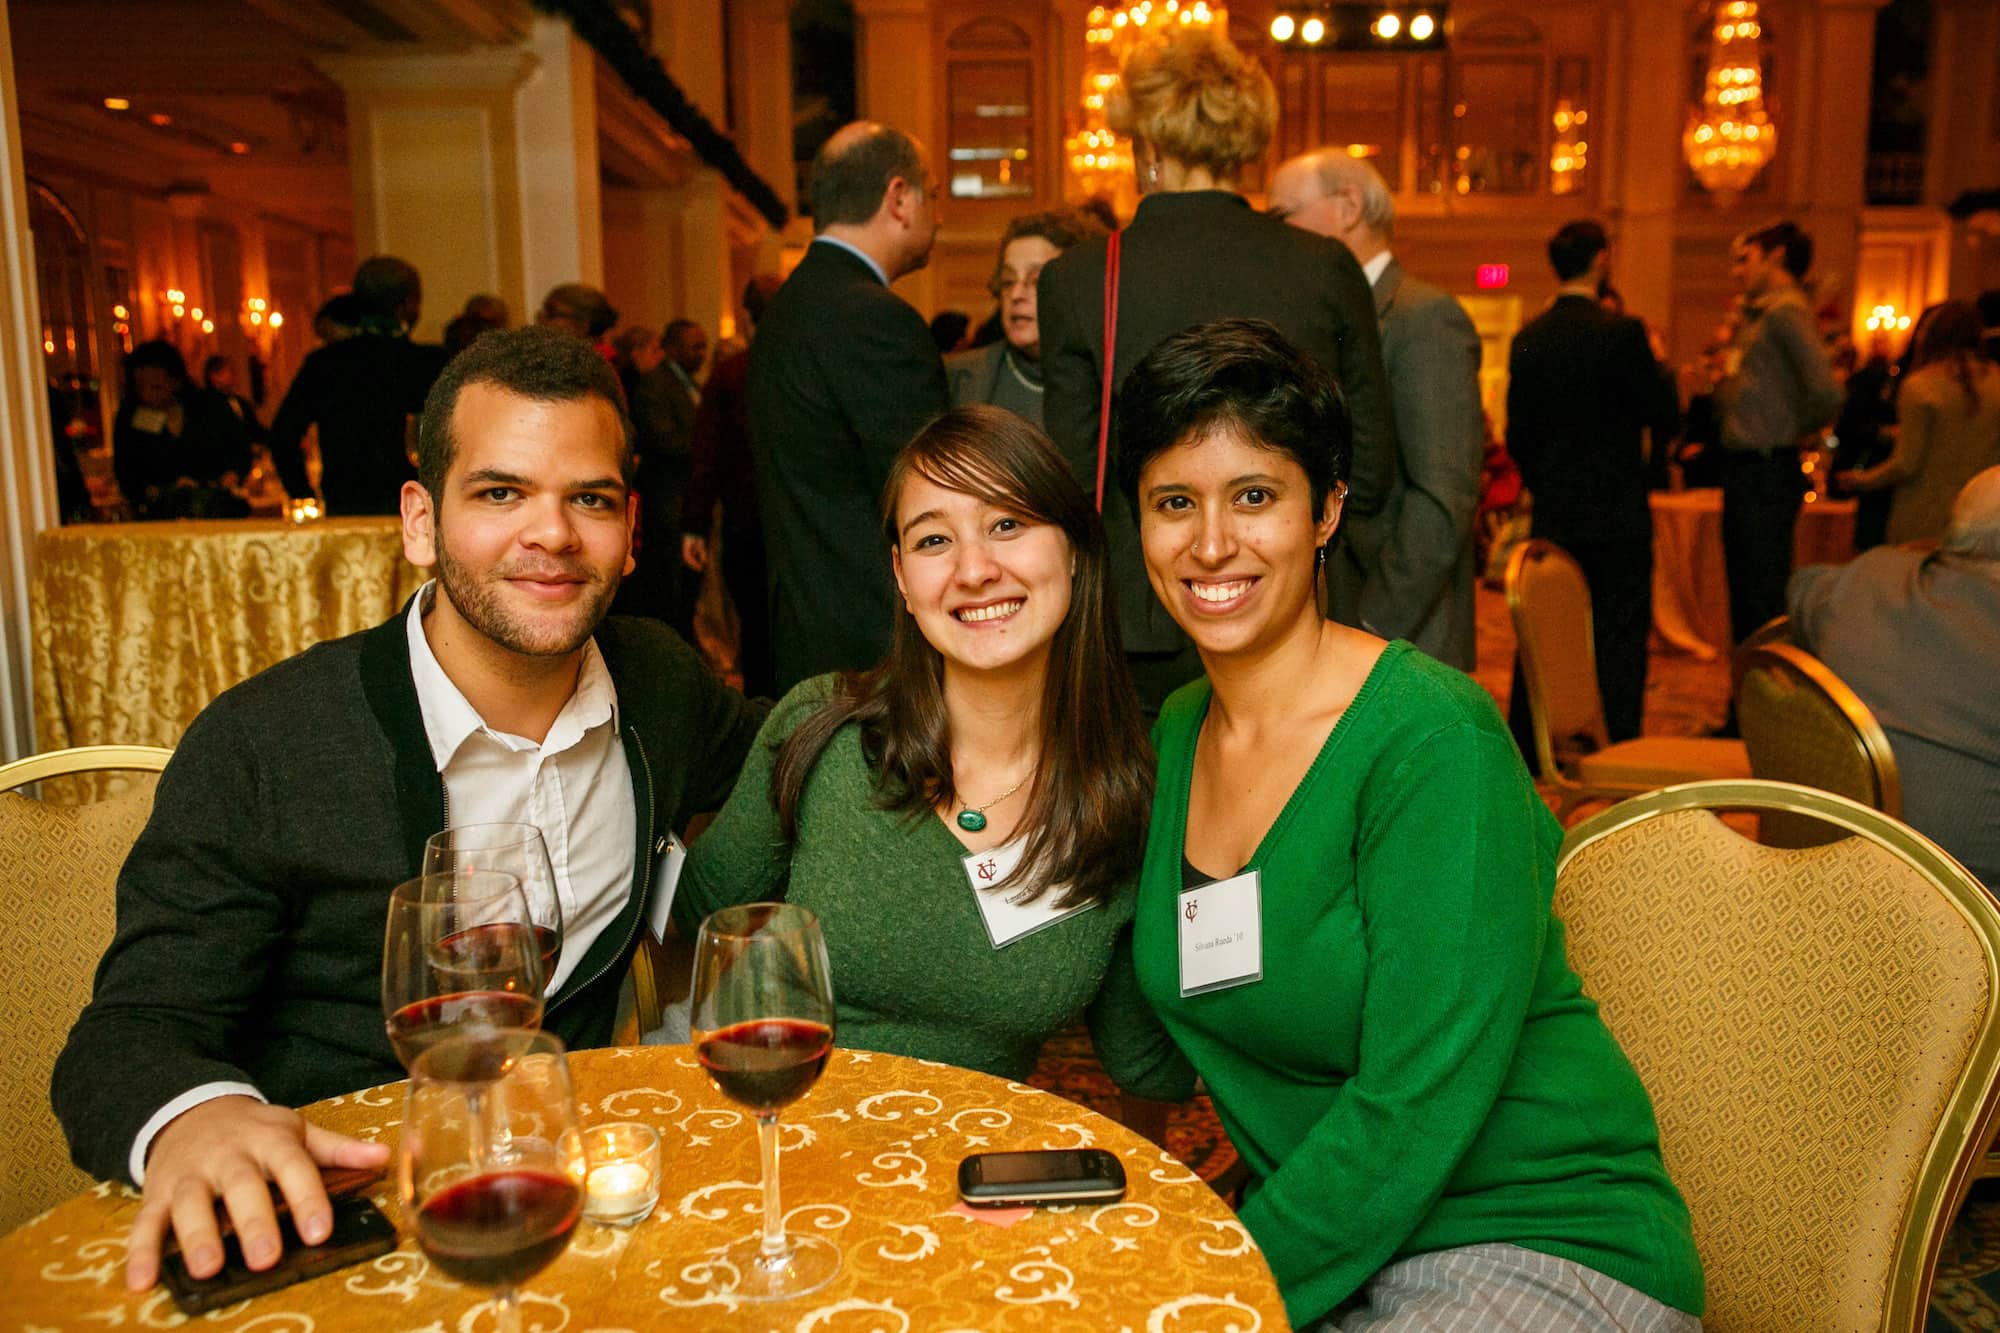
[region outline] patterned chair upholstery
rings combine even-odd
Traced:
[[[10,998],[10,1016],[0,1035],[0,1232],[5,1232],[93,1183],[70,1164],[67,1146],[49,1105],[49,1081],[55,1058],[92,989],[96,966],[113,933],[115,877],[151,810],[156,775],[172,752],[160,748],[101,746],[53,752],[0,767],[0,853],[10,868],[0,892],[0,919],[7,922],[8,946],[0,952],[0,991]],[[54,790],[67,775],[124,770],[119,792],[85,804],[60,804]],[[32,799],[12,789],[44,781],[43,800]]]
[[[1898,769],[1887,736],[1862,700],[1824,664],[1797,646],[1775,640],[1742,648],[1735,657],[1737,718],[1754,777],[1801,784],[1842,795],[1895,817],[1901,813]],[[1764,817],[1760,840],[1774,846],[1805,847],[1839,834],[1818,822],[1775,813]]]
[[[1671,784],[1707,778],[1748,777],[1751,767],[1739,741],[1684,737],[1642,737],[1611,744],[1607,732],[1594,655],[1593,622],[1587,582],[1577,562],[1551,542],[1536,538],[1519,546],[1507,562],[1506,594],[1520,655],[1538,764],[1543,778],[1557,794],[1557,817],[1566,821],[1579,806],[1589,801],[1621,799]]]
[[[1856,802],[1788,783],[1720,780],[1674,787],[1617,805],[1572,829],[1559,856],[1556,909],[1567,925],[1571,960],[1653,1097],[1667,1167],[1687,1200],[1706,1276],[1711,1333],[1921,1329],[1938,1250],[1994,1125],[2000,1056],[2000,909],[1963,867],[1912,829]],[[1821,819],[1847,835],[1827,845],[1785,850],[1748,841],[1715,817],[1718,810],[1780,811]]]

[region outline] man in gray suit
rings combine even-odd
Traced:
[[[1395,221],[1392,197],[1377,170],[1342,150],[1328,149],[1291,159],[1277,170],[1270,192],[1270,210],[1292,224],[1346,243],[1372,284],[1400,451],[1400,467],[1385,505],[1376,515],[1349,517],[1337,555],[1327,566],[1329,611],[1334,618],[1388,638],[1405,638],[1438,660],[1469,672],[1475,663],[1473,523],[1478,501],[1484,434],[1478,379],[1480,343],[1471,321],[1455,298],[1407,274],[1388,249]]]

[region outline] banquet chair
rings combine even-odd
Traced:
[[[1887,736],[1866,704],[1823,663],[1796,645],[1772,641],[1738,651],[1734,665],[1738,680],[1735,698],[1738,723],[1754,777],[1797,783],[1842,795],[1897,818],[1902,814],[1898,769]],[[1840,835],[1821,823],[1774,812],[1762,818],[1759,840],[1774,846],[1803,847]]]
[[[1941,1243],[1996,1123],[1995,1077],[2000,1073],[2000,907],[1951,856],[1899,821],[1842,796],[1760,779],[1685,783],[1624,802],[1572,828],[1559,851],[1554,908],[1567,929],[1569,959],[1653,1098],[1666,1168],[1686,1199],[1706,1277],[1710,1333],[1922,1329]],[[1807,849],[1772,848],[1745,838],[1716,817],[1719,811],[1781,812],[1821,820],[1847,836]]]
[[[67,1145],[48,1103],[53,1062],[91,991],[97,963],[113,936],[116,875],[151,811],[154,783],[172,751],[148,746],[93,746],[50,752],[0,766],[0,854],[10,867],[0,901],[10,943],[0,954],[0,988],[13,1006],[0,1047],[0,1233],[91,1185],[91,1177],[70,1166]],[[114,794],[82,804],[61,804],[48,789],[37,800],[14,790],[27,784],[116,772],[132,774]]]
[[[1508,560],[1505,595],[1517,638],[1537,760],[1543,778],[1557,795],[1557,817],[1566,822],[1578,806],[1590,801],[1617,800],[1670,784],[1708,778],[1748,777],[1749,763],[1741,742],[1706,738],[1646,736],[1611,744],[1608,737],[1594,654],[1593,625],[1588,586],[1580,565],[1553,543],[1539,537],[1522,544]]]
[[[1792,627],[1789,615],[1779,615],[1766,622],[1736,644],[1731,657],[1731,690],[1732,698],[1740,687],[1747,654],[1752,649],[1775,643],[1796,644],[1792,636]]]

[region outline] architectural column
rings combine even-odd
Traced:
[[[0,80],[0,757],[10,761],[33,752],[31,633],[28,602],[35,533],[58,522],[36,272],[31,237],[9,25],[4,8],[0,8],[0,69],[10,73]]]
[[[795,185],[791,59],[790,0],[733,0],[727,5],[729,84],[732,93],[729,131],[746,163],[775,190],[794,215],[785,240],[803,247],[812,233]],[[775,267],[777,255],[768,256]]]
[[[735,329],[726,182],[713,168],[702,166],[684,186],[640,190],[643,234],[662,257],[670,250],[676,261],[664,267],[665,289],[648,290],[648,322],[662,325],[672,317],[687,317],[701,324],[713,340]],[[729,131],[725,21],[723,0],[654,0],[652,11],[656,55],[688,98],[716,127]],[[762,63],[784,66],[789,89],[789,61],[767,50],[759,53]],[[785,174],[771,182],[781,191],[790,174],[788,156]]]
[[[1806,124],[1795,128],[1779,125],[1780,156],[1789,148],[1805,156],[1797,165],[1804,186],[1793,197],[1806,202],[1798,220],[1815,239],[1814,273],[1838,283],[1840,304],[1852,307],[1858,262],[1865,189],[1869,102],[1866,91],[1871,85],[1876,13],[1887,0],[1818,0],[1813,17],[1810,101]]]
[[[466,297],[480,291],[500,294],[523,322],[549,287],[572,280],[601,284],[603,267],[594,56],[559,20],[538,19],[527,44],[393,55],[324,57],[317,63],[346,90],[350,162],[355,202],[355,245],[358,255],[393,254],[414,264],[424,278],[425,300],[418,336],[435,339]]]
[[[933,181],[941,187],[950,179],[937,100],[930,0],[853,0],[857,21],[857,87],[858,115],[900,128],[921,140],[928,154]],[[937,292],[933,272],[928,268],[898,281],[895,289],[928,317],[933,311]],[[940,207],[949,208],[948,200],[940,200]]]
[[[1609,65],[1620,72],[1623,98],[1610,108],[1622,122],[1601,127],[1591,137],[1619,145],[1611,191],[1615,225],[1614,278],[1630,309],[1657,323],[1667,323],[1674,308],[1674,262],[1683,167],[1680,138],[1686,112],[1683,90],[1676,78],[1644,76],[1643,71],[1679,71],[1686,67],[1683,7],[1679,0],[1638,0],[1615,15]]]

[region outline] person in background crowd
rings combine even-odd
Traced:
[[[307,356],[280,406],[270,432],[270,451],[280,480],[294,500],[313,494],[300,444],[307,428],[316,426],[321,463],[320,491],[329,515],[395,514],[402,485],[416,476],[412,460],[415,421],[446,357],[443,347],[413,343],[409,335],[421,312],[422,288],[417,270],[402,259],[375,255],[356,268],[353,294],[359,322],[355,335],[328,343]]]
[[[330,344],[352,336],[359,330],[363,317],[360,305],[351,292],[336,294],[321,305],[314,315],[314,333],[322,344]]]
[[[807,906],[819,917],[839,987],[843,1044],[952,1063],[1017,1081],[1029,1075],[1047,1038],[1086,1017],[1106,1072],[1129,1091],[1164,1100],[1191,1096],[1192,1076],[1132,984],[1127,935],[1151,776],[1145,733],[1103,600],[1108,594],[1104,538],[1098,517],[1046,437],[1015,414],[977,404],[953,409],[927,426],[892,463],[870,552],[892,568],[900,593],[890,654],[870,672],[819,677],[794,688],[771,715],[725,808],[692,849],[674,909],[686,930],[719,907],[773,897]]]
[[[815,157],[810,178],[815,239],[768,307],[751,350],[748,391],[755,464],[771,569],[775,674],[780,691],[832,669],[862,669],[879,661],[889,644],[896,595],[887,571],[855,534],[870,531],[891,460],[925,422],[949,405],[941,362],[923,317],[889,289],[890,282],[927,264],[938,226],[937,191],[919,143],[898,129],[857,121],[831,135]]]
[[[1342,149],[1323,149],[1283,163],[1272,179],[1269,210],[1292,224],[1345,243],[1371,283],[1397,431],[1399,467],[1380,513],[1352,518],[1328,566],[1328,597],[1332,618],[1389,639],[1403,638],[1444,663],[1470,672],[1475,664],[1474,517],[1479,505],[1485,427],[1478,381],[1481,344],[1470,319],[1455,298],[1407,273],[1390,249],[1395,221],[1394,201],[1378,170]]]
[[[1039,427],[1043,424],[1043,387],[1036,285],[1045,264],[1082,240],[1103,234],[1093,218],[1069,209],[1013,218],[1004,232],[989,289],[999,304],[1002,337],[994,343],[947,357],[945,367],[952,404],[984,403],[1007,408]]]
[[[1935,551],[1882,545],[1841,566],[1815,565],[1798,570],[1790,583],[1788,601],[1793,636],[1856,692],[1881,724],[1890,741],[1900,774],[1904,820],[1939,843],[1989,887],[2000,893],[2000,691],[1993,686],[1994,666],[2000,662],[2000,467],[1989,467],[1972,478],[1957,495]]]
[[[1846,366],[1839,356],[1832,362],[1836,380],[1842,384],[1843,404],[1834,426],[1834,486],[1838,489],[1840,474],[1873,467],[1889,458],[1895,433],[1894,392],[1899,381],[1886,357],[1877,354],[1860,363],[1858,351],[1852,347],[1846,348]],[[1886,490],[1860,494],[1856,504],[1854,548],[1857,553],[1879,546],[1886,540],[1890,495]]]
[[[768,564],[751,440],[747,391],[750,357],[747,346],[717,357],[695,414],[691,473],[682,518],[682,562],[697,574],[709,567],[713,553],[708,540],[720,505],[721,574],[736,612],[739,632],[736,662],[745,693],[755,698],[776,696],[770,625]],[[751,278],[742,294],[743,327],[753,332],[783,281],[773,273]]]
[[[665,327],[645,370],[632,381],[630,402],[640,445],[638,484],[641,508],[639,565],[633,585],[643,593],[646,612],[665,620],[692,641],[693,634],[693,580],[685,578],[681,547],[682,509],[692,467],[693,427],[701,390],[695,379],[707,357],[707,334],[692,319],[676,318]]]
[[[964,348],[968,342],[971,326],[970,317],[964,312],[956,310],[946,310],[938,313],[929,322],[930,333],[940,355],[947,356]]]
[[[588,341],[606,361],[614,361],[615,353],[606,338],[617,322],[618,313],[601,290],[581,282],[557,285],[546,294],[535,318],[536,324],[553,328]]]
[[[510,321],[510,312],[504,300],[497,295],[487,294],[476,294],[468,298],[461,312],[446,325],[444,332],[444,344],[449,354],[453,355],[465,349],[484,332],[505,329]]]
[[[1980,293],[1976,302],[1982,325],[1982,350],[1988,360],[2000,363],[2000,289],[1991,289]]]
[[[618,331],[611,341],[613,352],[612,363],[617,371],[627,403],[632,402],[640,377],[659,366],[665,357],[657,331],[646,325],[628,325]]]
[[[224,692],[194,719],[160,778],[150,818],[118,877],[116,933],[55,1070],[50,1094],[78,1164],[97,1176],[144,1186],[125,1255],[128,1286],[151,1287],[170,1227],[195,1277],[211,1277],[224,1261],[215,1208],[224,1204],[251,1270],[270,1269],[282,1245],[267,1181],[278,1186],[306,1243],[325,1241],[332,1221],[319,1166],[381,1167],[388,1150],[315,1128],[288,1108],[402,1077],[382,1021],[379,967],[385,894],[419,872],[424,839],[449,821],[534,821],[553,850],[567,929],[542,1024],[573,1046],[606,1045],[652,887],[655,840],[725,798],[766,710],[715,681],[685,644],[661,625],[604,616],[629,559],[631,449],[614,374],[583,345],[536,328],[489,336],[450,363],[425,406],[420,476],[400,492],[404,555],[437,576],[385,625],[318,646]]]
[[[1106,365],[1104,299],[1107,241],[1085,241],[1045,265],[1038,290],[1047,429],[1088,491],[1097,478],[1101,396],[1106,377],[1115,388],[1157,342],[1196,323],[1235,315],[1268,319],[1337,376],[1353,412],[1356,440],[1349,517],[1378,514],[1388,502],[1398,469],[1394,422],[1378,336],[1374,294],[1352,253],[1343,245],[1255,212],[1237,186],[1242,171],[1262,159],[1276,124],[1278,99],[1268,74],[1215,29],[1187,27],[1148,35],[1130,50],[1109,112],[1114,130],[1132,137],[1140,204],[1122,239],[1115,354]],[[1149,592],[1139,554],[1136,516],[1116,486],[1103,494],[1123,641],[1142,702],[1151,713],[1174,688],[1200,675],[1200,663],[1188,637]]]
[[[1314,576],[1338,525],[1349,435],[1338,389],[1324,369],[1264,321],[1230,320],[1194,327],[1157,345],[1119,391],[1120,484],[1135,501],[1151,586],[1196,642],[1207,675],[1169,698],[1154,732],[1160,763],[1132,937],[1139,984],[1200,1076],[1253,1179],[1237,1215],[1269,1262],[1293,1325],[1310,1331],[1508,1329],[1693,1333],[1705,1296],[1688,1210],[1665,1171],[1649,1095],[1566,960],[1563,923],[1551,910],[1561,830],[1529,780],[1489,696],[1470,678],[1412,649],[1321,617]]]
[[[1795,522],[1806,484],[1797,456],[1800,442],[1832,421],[1842,402],[1802,287],[1814,253],[1811,238],[1793,222],[1781,221],[1741,235],[1734,245],[1733,271],[1744,298],[1742,316],[1715,390],[1720,430],[1719,468],[1723,497],[1723,542],[1733,637],[1740,640],[1782,612],[1793,559]]]
[[[1595,656],[1607,730],[1613,741],[1635,738],[1642,729],[1651,611],[1652,534],[1644,432],[1661,442],[1673,438],[1679,415],[1675,386],[1657,364],[1640,321],[1608,315],[1597,298],[1610,270],[1608,239],[1600,223],[1586,219],[1565,224],[1547,245],[1559,286],[1555,301],[1514,336],[1510,357],[1506,443],[1532,496],[1532,534],[1556,543],[1578,561],[1589,585]],[[1517,659],[1511,691],[1510,726],[1531,766],[1534,754],[1525,685]]]
[[[254,445],[264,443],[269,436],[250,399],[237,392],[236,366],[227,356],[211,355],[203,362],[202,385],[237,422],[248,442]]]
[[[1974,474],[2000,463],[2000,369],[1981,353],[1982,326],[1976,306],[1966,301],[1944,302],[1913,337],[1912,369],[1901,379],[1897,397],[1897,431],[1888,457],[1871,466],[1836,473],[1835,484],[1843,490],[1865,493],[1891,491],[1885,538],[1890,543],[1936,540],[1943,533],[1957,495]]]
[[[113,429],[113,473],[126,500],[140,519],[245,517],[250,508],[237,492],[250,467],[249,437],[219,397],[189,385],[184,358],[170,342],[155,340],[139,344],[125,359],[126,386]]]

